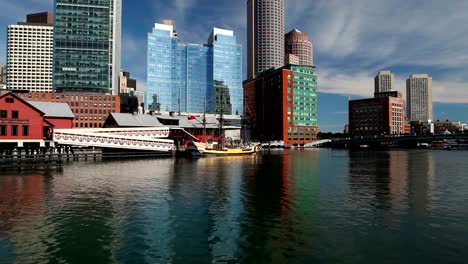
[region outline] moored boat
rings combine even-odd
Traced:
[[[189,153],[193,156],[229,156],[250,155],[257,154],[262,150],[260,145],[241,147],[243,148],[228,148],[219,146],[219,148],[217,144],[212,144],[200,142],[192,142],[194,141],[188,143],[187,149],[188,153]]]

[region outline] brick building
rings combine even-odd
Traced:
[[[17,92],[19,97],[27,101],[37,101],[61,103],[67,103],[71,109],[75,116],[74,123],[74,127],[79,128],[97,128],[102,126],[109,113],[116,113],[120,112],[120,98],[116,95],[109,95],[90,93],[58,93],[36,92],[25,93]]]
[[[252,138],[267,141],[279,140],[283,141],[285,145],[303,145],[311,142],[317,139],[317,135],[319,131],[317,113],[317,79],[314,66],[304,66],[288,65],[276,70],[271,70],[264,72],[254,79],[244,82],[245,115],[250,119],[253,126],[252,134]]]
[[[386,135],[405,134],[405,122],[404,101],[399,93],[399,97],[388,96],[357,100],[353,100],[349,102],[349,131],[352,136],[369,136]]]

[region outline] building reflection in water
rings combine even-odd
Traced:
[[[377,209],[392,210],[406,210],[410,207],[424,209],[428,207],[430,202],[430,187],[434,173],[434,168],[431,152],[423,151],[391,150],[393,151],[351,151],[349,154],[349,179],[351,195],[351,201],[359,206],[369,205]]]
[[[408,160],[408,170],[410,174],[408,178],[408,192],[409,206],[417,213],[421,213],[425,212],[430,208],[433,194],[432,192],[435,174],[434,153],[433,151],[422,151],[420,152],[412,152]]]
[[[317,159],[318,153],[314,151],[287,151],[262,157],[262,163],[249,173],[244,175],[244,214],[242,220],[240,247],[238,258],[242,263],[270,262],[286,263],[300,256],[307,256],[301,250],[305,248],[313,249],[316,212],[317,187]]]
[[[41,240],[40,235],[36,230],[37,225],[44,222],[43,215],[44,211],[43,200],[44,190],[43,175],[35,174],[19,177],[16,175],[0,175],[0,249],[0,262],[4,261],[9,262],[16,262],[20,263],[25,255],[37,251],[43,250],[47,247]],[[22,232],[13,232],[19,228]]]
[[[176,161],[185,164],[178,164],[174,166],[174,173],[171,177],[169,188],[171,202],[169,206],[169,213],[171,220],[169,229],[172,230],[171,243],[171,262],[182,263],[188,259],[201,263],[234,261],[240,232],[240,220],[242,212],[243,191],[240,187],[242,182],[242,177],[246,171],[251,171],[256,165],[258,158],[253,156],[246,157],[218,157]]]

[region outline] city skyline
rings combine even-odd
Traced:
[[[402,1],[377,1],[364,5],[366,1],[356,1],[352,7],[333,1],[309,1],[291,0],[286,3],[286,33],[296,27],[307,33],[314,44],[315,64],[319,67],[320,107],[319,112],[322,131],[340,131],[346,122],[346,103],[349,97],[355,98],[366,97],[373,86],[373,78],[380,70],[389,69],[395,74],[395,89],[405,92],[405,81],[411,74],[427,73],[434,78],[433,90],[434,96],[434,119],[467,119],[462,110],[468,108],[467,77],[463,74],[468,68],[468,51],[464,48],[468,35],[459,25],[468,23],[462,11],[468,4],[464,1],[452,1],[449,5],[433,1],[413,1],[409,3]],[[137,6],[123,0],[123,27],[122,68],[132,73],[144,87],[146,69],[142,66],[146,60],[146,34],[154,23],[165,18],[176,19],[179,33],[186,36],[185,41],[195,43],[206,41],[206,31],[213,27],[231,28],[235,31],[244,50],[244,60],[246,56],[246,1],[219,1],[214,4],[210,1],[179,1],[153,4],[149,1],[143,1]],[[20,3],[0,2],[0,7],[10,11],[0,19],[0,34],[5,37],[7,25],[20,21],[25,14],[53,10],[53,0],[39,2],[33,1],[24,1]],[[5,64],[6,43],[3,37],[0,41],[0,63]],[[444,20],[435,26],[427,27],[434,20]],[[246,75],[246,63],[244,63],[244,79]],[[213,14],[206,20],[206,13]]]

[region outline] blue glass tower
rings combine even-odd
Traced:
[[[231,113],[237,113],[242,114],[243,104],[241,46],[236,43],[236,39],[232,31],[214,29],[208,40],[208,44],[203,45],[182,43],[178,41],[177,34],[172,23],[156,24],[151,33],[148,34],[147,80],[147,87],[146,104],[150,110],[215,113],[216,96],[215,87],[215,81],[222,81],[229,89],[232,106]]]
[[[208,42],[213,50],[213,80],[222,82],[229,88],[229,94],[232,106],[231,114],[243,115],[243,98],[242,75],[242,47],[237,42],[236,38],[231,31],[214,28]],[[214,94],[208,93],[209,98],[218,97],[221,95]],[[210,106],[214,106],[214,104],[210,104]],[[226,98],[228,96],[222,96]]]

